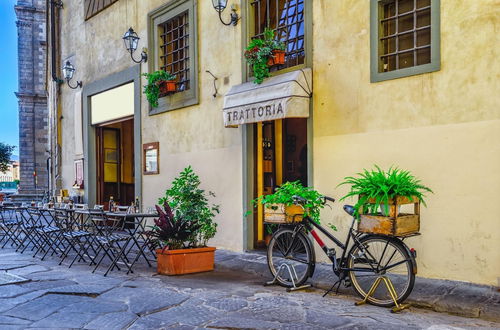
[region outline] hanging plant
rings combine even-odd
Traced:
[[[275,39],[274,31],[267,28],[264,31],[262,39],[252,39],[247,47],[244,55],[248,63],[252,67],[254,78],[254,83],[261,84],[266,77],[267,79],[270,75],[269,67],[276,64],[284,64],[284,56],[285,44],[282,42]]]
[[[148,84],[144,86],[144,94],[146,94],[148,101],[152,107],[158,107],[158,100],[161,94],[171,93],[176,91],[176,81],[175,83],[176,76],[168,72],[161,70],[150,73],[146,73],[142,75],[148,79]]]

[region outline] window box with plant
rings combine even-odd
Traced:
[[[156,206],[159,216],[152,228],[153,243],[156,247],[158,270],[158,274],[177,275],[214,270],[214,247],[207,247],[207,243],[215,234],[217,230],[217,225],[214,221],[214,217],[219,211],[219,206],[208,202],[208,196],[216,196],[211,192],[207,192],[199,188],[201,181],[190,166],[183,170],[177,178],[173,181],[170,189],[166,190],[165,197],[160,198],[159,203],[164,207]]]
[[[285,43],[276,40],[273,30],[266,28],[264,31],[262,39],[258,38],[252,39],[247,47],[244,55],[253,72],[254,79],[254,83],[261,84],[265,78],[271,77],[269,67],[275,65],[281,65],[285,63]]]
[[[144,92],[149,102],[152,107],[158,107],[158,100],[160,96],[163,96],[168,94],[175,93],[177,89],[175,80],[176,76],[168,72],[161,70],[159,70],[152,73],[146,73],[142,75],[147,78],[148,84],[144,86]]]
[[[302,221],[303,216],[308,216],[318,223],[320,222],[320,210],[325,206],[325,199],[319,192],[309,187],[303,187],[299,180],[294,182],[287,182],[276,189],[275,193],[268,195],[263,195],[252,201],[255,207],[259,203],[264,205],[265,209],[264,216],[264,221],[271,224],[278,223],[289,223]],[[298,196],[304,198],[307,202],[304,207],[294,204],[293,196]]]
[[[395,236],[402,236],[411,235],[419,232],[420,226],[420,203],[425,204],[424,197],[426,192],[432,192],[432,190],[424,185],[413,175],[408,171],[402,170],[398,168],[390,168],[387,172],[375,165],[375,169],[369,170],[364,169],[363,173],[358,173],[356,177],[346,177],[340,185],[351,185],[351,190],[339,200],[344,200],[351,197],[357,196],[358,200],[354,207],[354,216],[359,220],[358,225],[358,231],[362,232],[380,234]],[[413,204],[414,208],[412,213],[405,213],[401,212],[401,205]]]

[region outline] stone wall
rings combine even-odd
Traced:
[[[19,89],[17,94],[19,105],[19,142],[20,164],[20,193],[35,193],[48,189],[47,169],[48,147],[48,118],[47,101],[45,89],[46,47],[46,26],[45,19],[46,15],[45,0],[19,0],[15,8],[17,17],[18,39],[18,61]]]

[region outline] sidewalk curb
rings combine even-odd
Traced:
[[[470,318],[478,318],[489,321],[500,322],[500,294],[495,287],[455,281],[430,279],[417,277],[414,288],[410,296],[406,301],[413,306]],[[241,271],[271,280],[267,264],[266,255],[250,252],[243,253],[224,250],[216,250],[216,268],[236,271]],[[335,282],[336,278],[331,269],[331,264],[317,263],[313,278],[309,281],[314,287],[327,290]],[[358,297],[352,288],[341,287],[338,293],[351,296]]]

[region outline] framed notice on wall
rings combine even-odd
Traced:
[[[83,168],[83,159],[78,159],[80,160],[75,160],[74,164],[75,168],[75,181],[74,186],[78,186],[79,188],[83,188],[84,177]]]
[[[143,174],[148,175],[159,174],[159,142],[155,142],[151,143],[143,144]]]

